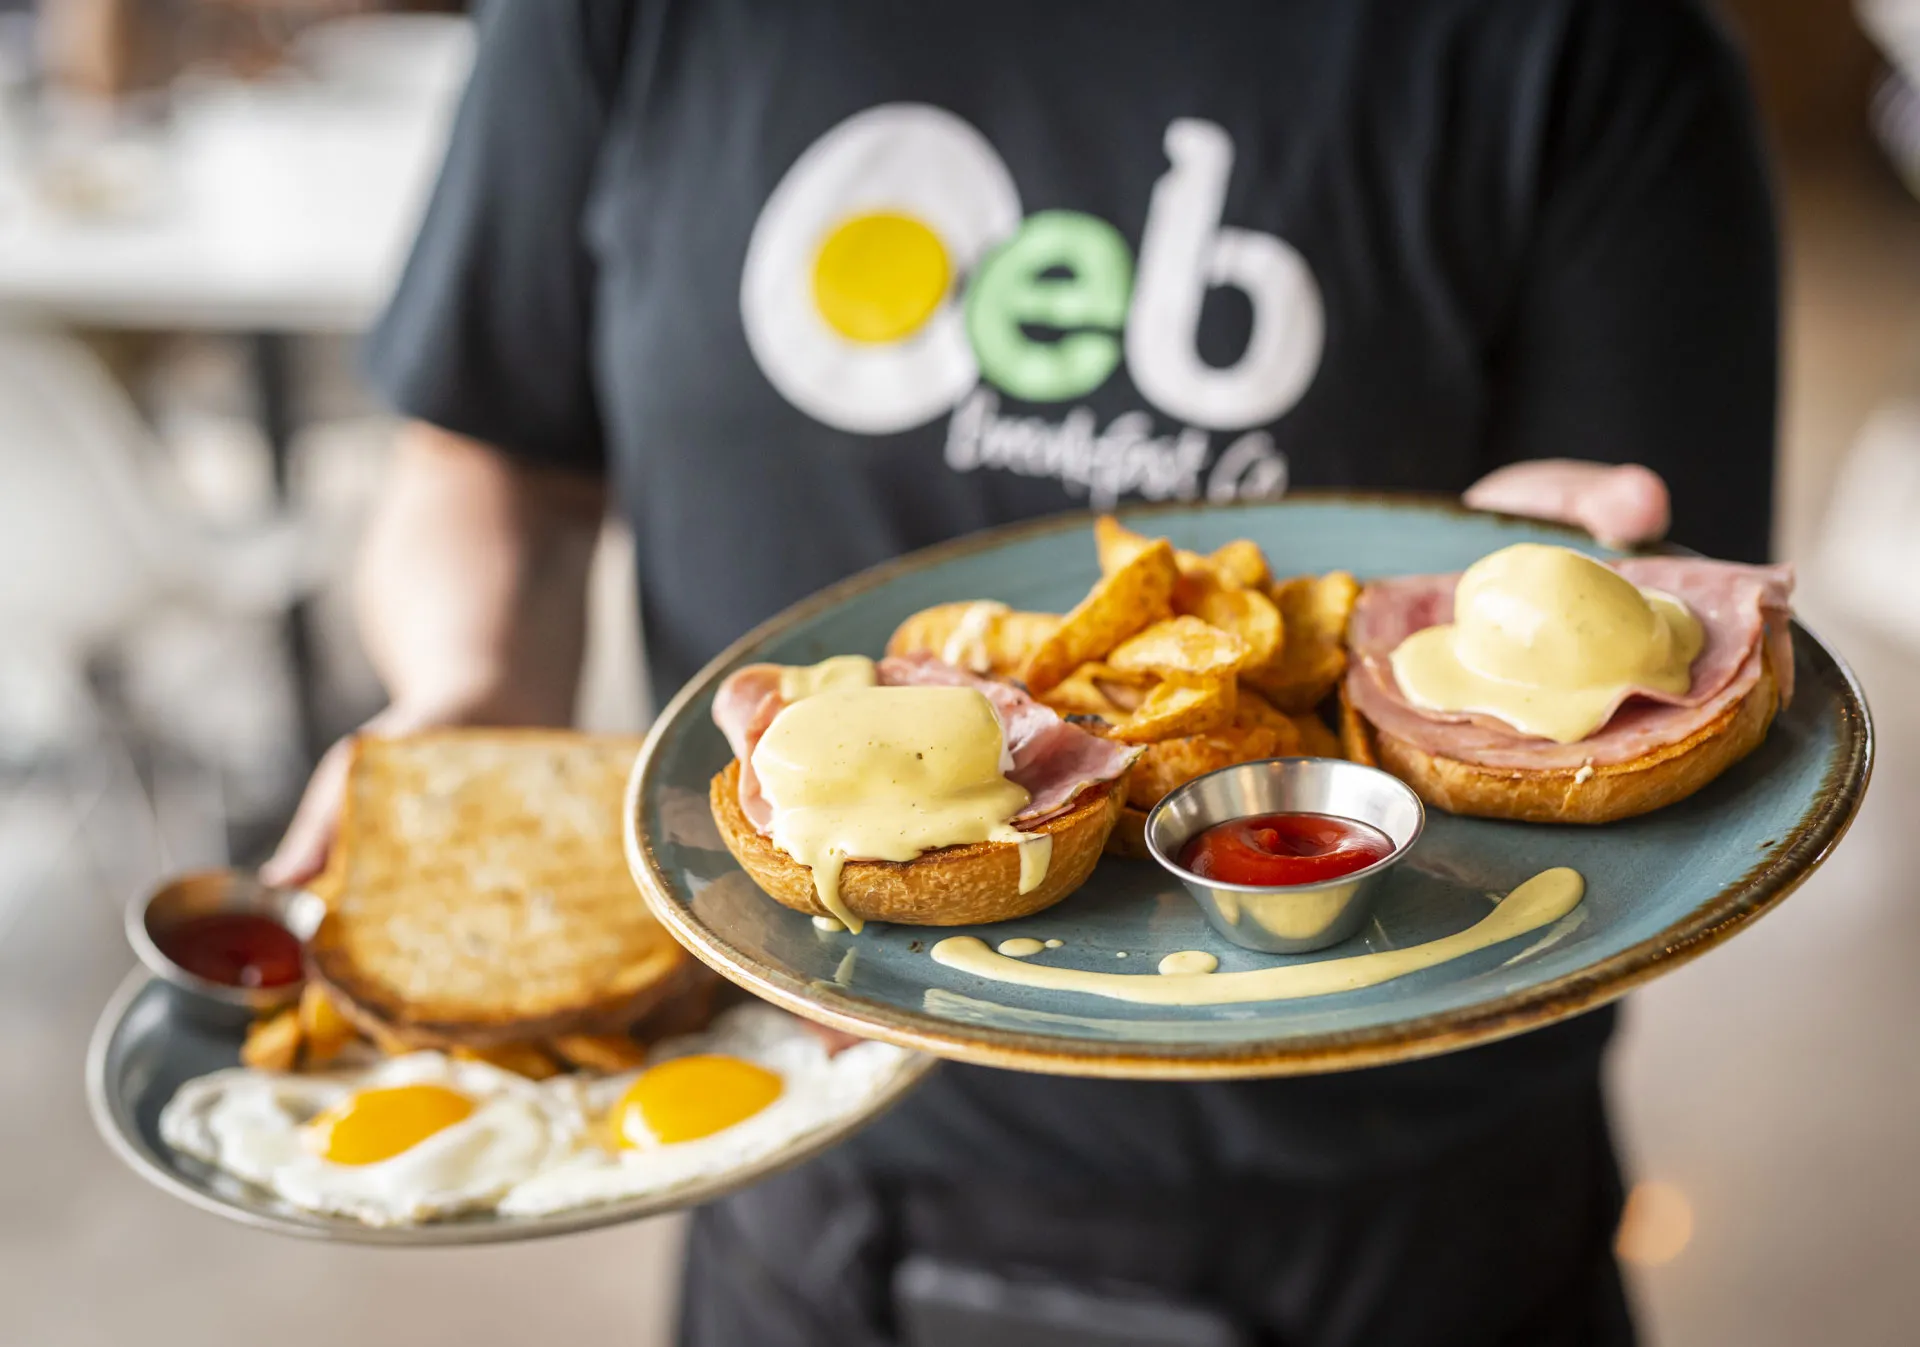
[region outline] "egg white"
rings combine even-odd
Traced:
[[[707,1177],[731,1173],[780,1152],[793,1143],[867,1106],[892,1081],[908,1054],[894,1046],[868,1041],[833,1056],[799,1021],[766,1005],[745,1005],[722,1014],[706,1032],[666,1041],[650,1052],[648,1066],[687,1054],[710,1053],[742,1058],[774,1072],[782,1078],[782,1094],[761,1111],[728,1128],[698,1140],[640,1148],[611,1150],[605,1116],[640,1072],[630,1072],[591,1080],[548,1083],[563,1088],[570,1084],[591,1124],[575,1137],[570,1153],[514,1186],[497,1204],[503,1215],[534,1216],[638,1196],[667,1193]]]
[[[488,1207],[514,1186],[570,1153],[586,1122],[575,1093],[552,1089],[481,1062],[455,1061],[435,1052],[418,1052],[382,1062],[370,1068],[294,1076],[234,1067],[186,1082],[160,1114],[160,1135],[167,1145],[267,1189],[301,1210],[352,1217],[375,1226],[401,1225]],[[459,1091],[476,1103],[472,1114],[389,1159],[365,1165],[339,1165],[309,1150],[303,1129],[316,1114],[363,1089],[434,1083]]]

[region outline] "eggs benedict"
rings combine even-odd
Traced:
[[[1682,557],[1635,558],[1606,564],[1568,548],[1523,544],[1492,553],[1459,575],[1401,577],[1368,585],[1348,628],[1352,662],[1342,687],[1343,740],[1348,753],[1401,775],[1431,804],[1458,813],[1553,822],[1602,822],[1646,812],[1690,795],[1756,746],[1791,693],[1790,571]]]
[[[866,919],[940,925],[1000,920],[1040,910],[1079,887],[1095,864],[1125,797],[1118,784],[1137,753],[1066,722],[1014,684],[969,673],[928,656],[872,660],[850,655],[807,667],[748,666],[728,678],[715,697],[714,718],[734,749],[735,759],[712,783],[709,804],[729,849],[758,884],[779,902],[859,931]]]

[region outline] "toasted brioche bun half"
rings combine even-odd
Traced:
[[[1031,892],[1019,893],[1019,847],[1010,843],[981,843],[937,849],[908,862],[848,860],[841,874],[841,897],[848,910],[864,920],[931,926],[983,924],[1026,916],[1054,905],[1081,885],[1095,868],[1125,799],[1122,782],[1109,782],[1084,792],[1067,811],[1037,825],[1031,831],[1054,839],[1046,877]],[[812,873],[751,826],[739,803],[737,758],[710,781],[710,808],[730,852],[765,893],[791,909],[814,916],[830,916],[816,896]]]
[[[1763,664],[1761,676],[1746,696],[1696,733],[1627,762],[1581,769],[1510,769],[1485,767],[1427,753],[1373,725],[1353,708],[1341,686],[1341,740],[1350,759],[1382,768],[1407,783],[1429,805],[1454,814],[1539,823],[1600,824],[1636,816],[1670,805],[1701,789],[1762,742],[1779,707],[1779,689],[1770,666]]]

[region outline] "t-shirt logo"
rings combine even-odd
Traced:
[[[828,131],[799,157],[769,197],[752,233],[742,277],[741,306],[747,340],[766,377],[793,405],[825,425],[877,436],[910,430],[951,412],[945,457],[959,471],[990,467],[1057,478],[1105,506],[1128,491],[1154,498],[1278,494],[1286,467],[1262,427],[1289,409],[1307,389],[1321,361],[1325,322],[1318,286],[1299,251],[1271,234],[1225,226],[1221,219],[1235,148],[1224,128],[1186,118],[1170,123],[1163,142],[1169,165],[1152,190],[1137,263],[1124,236],[1104,219],[1068,209],[1024,215],[1012,176],[990,143],[965,120],[932,105],[890,104],[857,114]],[[1102,429],[1087,407],[1074,407],[1058,420],[1000,414],[1000,393],[1031,403],[1070,403],[1098,389],[1124,361],[1135,387],[1162,414],[1185,424],[1173,434],[1156,436],[1148,413],[1124,412]],[[1235,286],[1250,300],[1253,318],[1247,347],[1229,367],[1209,365],[1196,349],[1202,301],[1210,286]],[[1214,455],[1211,431],[1245,432]]]

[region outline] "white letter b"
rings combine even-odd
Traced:
[[[1128,372],[1141,394],[1169,415],[1204,428],[1226,430],[1267,423],[1298,401],[1317,370],[1324,341],[1324,308],[1314,279],[1299,251],[1273,235],[1219,225],[1234,154],[1231,137],[1215,123],[1180,118],[1169,125],[1163,142],[1172,167],[1154,185],[1142,241],[1135,293],[1124,335]],[[1244,355],[1230,368],[1215,368],[1200,360],[1196,344],[1205,289],[1214,285],[1233,285],[1248,295],[1253,311],[1251,334]]]

